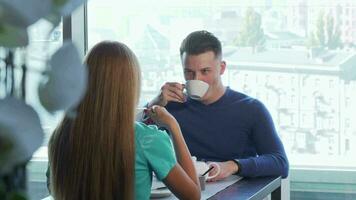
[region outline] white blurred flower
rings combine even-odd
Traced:
[[[44,83],[40,85],[39,90],[39,94],[40,100],[43,106],[50,112],[54,112],[60,110],[68,110],[72,108],[78,104],[86,91],[87,77],[87,69],[82,63],[79,57],[79,53],[73,43],[65,42],[63,46],[53,55],[50,61],[51,70],[48,73],[48,79]]]

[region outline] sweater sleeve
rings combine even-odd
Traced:
[[[251,131],[253,143],[255,144],[256,151],[258,155],[254,157],[243,159],[239,159],[241,166],[241,170],[240,175],[245,177],[268,176],[282,176],[283,179],[288,176],[289,165],[287,157],[282,143],[277,133],[271,116],[266,107],[259,101],[255,100],[253,116],[254,122]]]

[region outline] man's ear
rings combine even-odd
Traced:
[[[221,61],[220,64],[220,75],[223,75],[225,71],[226,67],[226,62],[225,61]]]

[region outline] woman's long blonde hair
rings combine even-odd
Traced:
[[[135,164],[134,111],[139,98],[140,84],[140,71],[137,59],[133,52],[124,44],[116,42],[104,41],[93,47],[87,56],[85,63],[87,64],[89,73],[87,93],[77,108],[77,116],[73,119],[65,117],[52,136],[49,143],[49,157],[51,177],[51,191],[56,200],[93,200],[134,199],[134,168]]]

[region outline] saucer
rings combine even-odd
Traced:
[[[172,195],[172,192],[168,189],[155,189],[151,190],[151,198],[159,198],[168,197]]]

